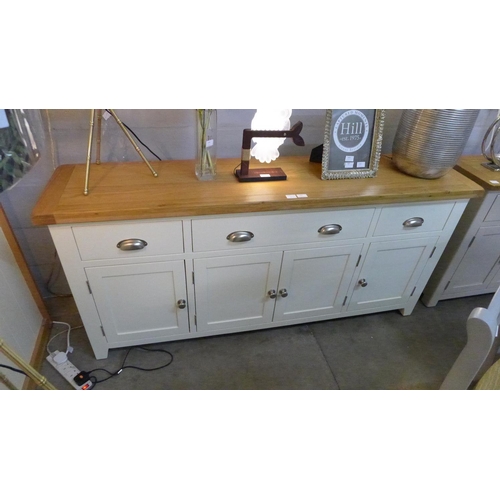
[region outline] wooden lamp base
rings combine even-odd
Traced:
[[[280,168],[251,168],[253,169],[248,169],[248,173],[246,175],[241,173],[241,169],[235,170],[235,175],[240,182],[256,182],[271,181],[286,180],[287,178],[285,172]]]

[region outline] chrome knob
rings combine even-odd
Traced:
[[[179,309],[183,309],[186,308],[186,300],[182,299],[181,299],[177,301],[177,305]]]
[[[279,292],[280,296],[284,298],[288,296],[288,293],[286,289],[281,289]]]
[[[366,279],[360,279],[358,282],[358,284],[362,287],[366,287],[368,283],[367,283]]]
[[[275,299],[277,296],[276,290],[273,289],[268,291],[268,295],[271,299]]]

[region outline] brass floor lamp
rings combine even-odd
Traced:
[[[9,359],[14,363],[32,380],[38,385],[44,389],[51,390],[56,390],[56,388],[43,376],[26,362],[12,349],[8,346],[2,338],[0,338],[0,351]],[[17,389],[4,374],[0,374],[0,380],[4,385],[10,389]]]
[[[89,185],[91,155],[94,132],[94,126],[96,110],[92,109],[90,119],[90,128],[86,164],[84,195],[88,195],[89,191],[88,183]],[[125,126],[112,109],[106,111],[110,113],[133,146],[152,173],[155,178],[158,174],[151,165],[144,155],[139,147],[134,140]],[[97,128],[96,151],[96,163],[100,165],[101,130],[102,128],[102,110],[97,110]]]

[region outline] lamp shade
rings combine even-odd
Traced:
[[[292,113],[292,109],[257,109],[256,113],[252,121],[251,126],[251,130],[290,130],[290,117]],[[269,163],[275,160],[279,157],[279,148],[284,142],[285,138],[276,138],[261,137],[253,139],[254,145],[250,154],[262,163]]]

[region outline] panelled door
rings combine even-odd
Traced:
[[[184,261],[132,264],[86,268],[90,291],[94,298],[105,336],[110,343],[124,341],[166,338],[189,332],[189,328]]]
[[[356,266],[361,254],[362,244],[327,248],[292,251],[285,251],[277,293],[274,321],[314,318],[318,319],[324,316],[330,316],[341,311]]]
[[[357,311],[389,306],[395,308],[403,307],[413,293],[416,284],[437,242],[438,237],[430,237],[403,240],[371,243],[361,270],[356,280],[347,311]]]
[[[469,292],[481,291],[488,285],[496,271],[496,266],[499,260],[500,242],[500,226],[492,226],[480,228],[471,242],[465,255],[453,275],[450,281],[445,289],[445,293],[462,293],[465,295]]]

